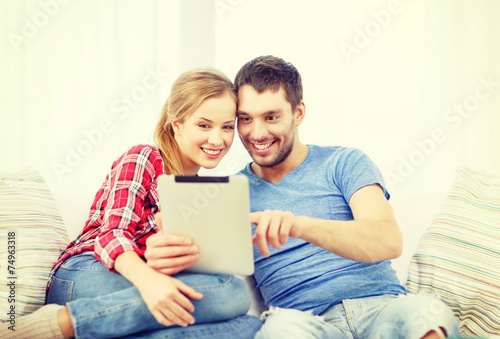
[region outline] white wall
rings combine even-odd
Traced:
[[[30,165],[38,168],[55,189],[94,192],[103,179],[112,161],[132,144],[151,142],[152,130],[172,82],[180,72],[192,67],[214,65],[233,78],[242,64],[259,55],[274,54],[292,62],[302,73],[307,116],[300,130],[301,140],[306,143],[344,145],[362,148],[375,160],[390,183],[394,195],[419,194],[430,191],[444,192],[449,188],[456,167],[464,165],[500,174],[500,138],[496,130],[500,124],[500,42],[498,38],[500,3],[494,0],[346,1],[182,0],[155,1],[9,0],[0,4],[0,33],[3,37],[0,50],[1,77],[0,84],[0,169],[19,170]],[[202,173],[231,173],[249,160],[237,139],[235,145],[218,169]],[[457,113],[456,105],[467,106],[470,112]],[[490,78],[489,88],[482,84]]]
[[[465,166],[500,173],[499,151],[500,137],[495,131],[500,125],[500,76],[498,22],[500,3],[492,1],[327,1],[220,1],[233,5],[231,10],[219,11],[216,26],[216,65],[233,76],[244,62],[262,54],[274,54],[292,62],[302,73],[307,116],[301,128],[301,140],[307,143],[354,146],[365,150],[381,168],[394,194],[418,195],[426,191],[444,195],[452,181],[456,167]],[[455,105],[464,105],[463,117],[455,110]],[[483,85],[489,78],[495,84]],[[480,98],[476,98],[479,85]]]
[[[38,1],[9,1],[0,3],[2,46],[1,66],[3,70],[0,107],[2,128],[0,153],[1,169],[15,171],[31,165],[41,172],[53,188],[59,190],[96,192],[113,160],[132,145],[151,141],[151,134],[171,85],[178,72],[179,31],[177,2],[137,1],[82,1],[42,0]]]

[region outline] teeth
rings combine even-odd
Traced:
[[[202,148],[204,149],[202,150],[208,154],[212,155],[216,155],[220,153],[222,151],[220,150],[214,150],[206,149]]]
[[[272,143],[268,143],[266,144],[254,144],[255,147],[260,150],[263,150],[269,147]]]

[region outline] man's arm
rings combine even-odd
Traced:
[[[328,250],[345,258],[356,261],[369,263],[397,258],[401,255],[403,242],[402,235],[391,207],[386,199],[380,186],[376,184],[361,188],[355,192],[350,199],[349,204],[353,214],[354,220],[350,221],[328,220],[313,218],[305,216],[296,216],[289,212],[267,210],[262,212],[251,213],[251,221],[258,226],[254,238],[254,245],[257,245],[264,256],[269,256],[268,243],[278,249],[287,241],[288,237],[296,237]]]

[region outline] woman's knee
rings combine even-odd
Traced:
[[[210,287],[204,287],[205,292],[199,291],[205,295],[209,294],[211,299],[215,305],[219,305],[218,309],[227,315],[224,317],[228,319],[247,314],[251,305],[251,298],[250,293],[246,284],[244,281],[234,276],[229,275],[219,276],[221,284]]]
[[[230,319],[238,316],[247,314],[251,304],[251,298],[246,283],[242,280],[232,275],[212,274],[178,274],[173,277],[179,279],[199,292],[203,294],[203,299],[192,301],[195,307],[195,314],[202,315],[202,319],[211,319],[211,321],[218,321]]]
[[[234,313],[235,316],[247,314],[251,306],[251,297],[250,292],[247,285],[243,280],[233,276],[230,289],[231,289],[231,293],[226,294],[226,302],[235,303],[230,311]]]

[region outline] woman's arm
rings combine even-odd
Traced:
[[[96,238],[94,244],[96,258],[110,269],[117,271],[137,287],[148,308],[158,322],[168,326],[175,324],[186,326],[195,320],[190,313],[195,309],[188,298],[200,299],[202,295],[180,281],[155,271],[140,258],[141,247],[145,245],[145,237],[137,237],[137,233],[152,232],[154,225],[153,218],[144,214],[153,212],[145,209],[146,199],[152,188],[156,177],[162,173],[163,166],[159,152],[152,147],[141,145],[132,148],[114,163],[111,172],[99,193],[98,208],[103,214],[103,223],[99,227],[99,234]]]
[[[351,260],[362,262],[374,262],[396,258],[402,253],[402,235],[391,207],[387,201],[380,186],[376,185],[369,185],[360,189],[353,194],[349,202],[353,214],[354,220],[348,221],[318,219],[305,216],[296,216],[289,212],[267,210],[262,212],[251,213],[251,221],[258,226],[254,238],[254,245],[257,245],[264,256],[269,256],[268,243],[275,248],[279,248],[287,242],[288,237],[297,237]]]
[[[158,150],[150,146],[142,145],[133,147],[114,162],[111,172],[98,193],[98,199],[95,209],[95,217],[98,221],[94,227],[99,230],[94,242],[94,251],[97,259],[103,263],[108,269],[113,270],[116,258],[123,253],[129,251],[134,251],[141,255],[145,249],[146,234],[154,231],[154,223],[152,213],[156,212],[154,197],[151,193],[157,177],[163,173],[163,165]]]
[[[194,312],[194,307],[189,298],[198,300],[202,298],[202,294],[196,291],[191,287],[179,280],[158,272],[148,265],[133,251],[127,251],[117,257],[115,263],[115,270],[129,280],[139,291],[148,308],[157,321],[166,326],[170,326],[174,324],[185,327],[195,322],[194,318],[190,313]]]

